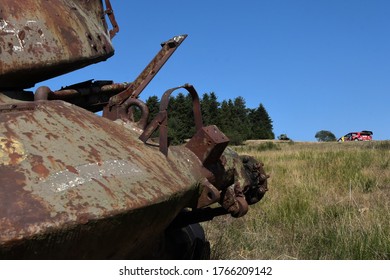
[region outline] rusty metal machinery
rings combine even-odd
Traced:
[[[113,54],[111,39],[119,29],[109,1],[33,0],[23,1],[23,6],[19,1],[1,0],[0,15],[0,259],[79,259],[200,258],[207,257],[207,242],[198,223],[226,213],[239,218],[247,213],[248,205],[257,203],[267,190],[267,177],[261,164],[251,157],[240,156],[227,147],[229,140],[216,126],[203,126],[198,94],[193,86],[187,84],[166,91],[161,100],[160,111],[151,122],[147,123],[149,112],[147,106],[137,97],[187,36],[176,36],[162,44],[162,48],[137,78],[132,83],[114,83],[110,81],[88,81],[55,90],[42,86],[33,93],[24,90],[38,82],[106,59]],[[169,147],[167,137],[168,101],[172,92],[179,89],[189,91],[193,100],[195,134],[186,145]],[[200,238],[187,244],[188,249],[180,254],[176,241],[190,231]],[[141,109],[141,120],[134,122],[132,116],[133,105]],[[159,139],[155,142],[150,135],[159,130]],[[106,18],[110,18],[112,29],[107,28]],[[93,113],[103,110],[103,117]]]

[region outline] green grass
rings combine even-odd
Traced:
[[[212,245],[212,258],[217,259],[390,259],[390,140],[381,142],[333,143],[298,143],[268,142],[253,143],[245,146],[233,147],[241,154],[250,154],[265,163],[265,170],[272,176],[269,180],[269,191],[261,202],[251,207],[247,215],[242,218],[220,217],[204,224],[207,235]]]

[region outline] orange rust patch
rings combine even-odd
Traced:
[[[76,174],[80,174],[79,173],[76,168],[72,167],[74,166],[67,165],[66,167],[68,171]]]
[[[33,155],[32,156],[32,163],[31,161],[32,166],[31,170],[39,175],[40,178],[45,178],[49,176],[50,172],[45,166],[43,163],[43,160],[41,156]]]
[[[49,173],[50,173],[48,169],[42,164],[37,164],[39,165],[36,165],[32,167],[32,171],[33,171],[39,175],[39,176],[44,178],[48,177]]]

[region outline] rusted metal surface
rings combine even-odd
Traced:
[[[36,83],[55,76],[104,60],[113,55],[113,49],[106,21],[104,15],[104,8],[101,0],[82,1],[62,0],[28,0],[22,1],[0,0],[0,87],[21,89],[31,87]]]
[[[204,187],[198,201],[198,207],[190,211],[185,211],[180,213],[171,224],[171,227],[182,227],[189,223],[197,223],[211,220],[217,216],[229,214],[235,217],[241,217],[247,213],[249,205],[256,203],[261,200],[265,193],[268,191],[267,180],[270,177],[264,173],[263,164],[256,161],[253,157],[245,156],[240,156],[231,149],[227,148],[219,160],[207,167],[211,174],[206,181],[201,183]],[[222,207],[207,207],[212,200],[217,200]]]
[[[86,253],[85,258],[93,258],[91,249],[95,246],[98,238],[90,241],[82,239],[86,244],[77,244],[82,240],[73,231],[86,223],[89,235],[97,234],[104,236],[111,234],[120,235],[111,227],[101,232],[94,232],[97,221],[119,220],[117,216],[132,220],[129,213],[143,213],[143,220],[138,222],[130,232],[123,232],[124,237],[133,240],[133,233],[152,240],[155,236],[149,227],[161,232],[183,208],[196,206],[203,171],[195,155],[186,149],[173,147],[168,157],[137,140],[138,134],[129,128],[94,115],[76,107],[60,101],[27,103],[16,105],[10,111],[8,105],[0,109],[0,142],[3,148],[0,157],[1,186],[0,191],[0,248],[6,248],[15,243],[24,248],[34,240],[49,238],[65,248],[69,246],[90,249]],[[134,243],[122,240],[115,248],[101,248],[102,252],[94,257],[110,256],[124,257],[121,252],[133,252]],[[76,257],[76,252],[65,252],[61,257]],[[43,252],[55,258],[56,251]],[[137,236],[140,244],[148,242]],[[127,244],[130,248],[118,248]],[[26,257],[34,257],[27,253]]]
[[[200,185],[202,188],[202,193],[200,194],[198,199],[196,208],[199,209],[220,201],[220,191],[205,178],[201,180]]]
[[[106,9],[104,13],[107,15],[113,28],[109,32],[111,40],[119,31],[119,26],[115,18],[115,15],[111,5],[110,0],[105,0],[105,3]]]
[[[158,246],[161,235],[171,224],[191,224],[204,218],[211,219],[216,215],[229,213],[235,217],[242,217],[248,210],[248,204],[257,203],[267,190],[266,177],[260,163],[249,157],[240,157],[230,149],[224,149],[227,139],[214,127],[198,128],[198,132],[192,140],[206,145],[169,147],[169,153],[161,153],[157,147],[145,145],[138,139],[143,130],[127,122],[115,122],[99,117],[76,106],[60,101],[13,102],[9,99],[0,108],[0,149],[0,258],[127,258],[150,258],[161,253],[153,246]],[[206,207],[218,201],[220,207],[208,212]],[[140,101],[130,97],[127,106],[131,105],[131,101]],[[182,213],[187,207],[193,210]],[[163,102],[164,109],[168,104]],[[196,124],[201,125],[201,119]]]
[[[208,164],[217,162],[221,157],[223,152],[227,146],[229,142],[228,137],[223,134],[215,125],[211,125],[213,126],[203,127],[197,131],[193,138],[186,144],[186,147],[195,153],[201,161],[203,165],[208,165]]]
[[[145,258],[162,257],[157,249],[161,235],[169,226],[191,224],[206,218],[211,220],[214,216],[229,213],[237,218],[248,212],[248,205],[257,202],[267,190],[266,177],[261,165],[250,157],[240,157],[230,149],[225,149],[222,155],[213,157],[204,164],[203,152],[198,156],[185,146],[169,147],[169,152],[166,156],[155,147],[146,145],[137,139],[143,131],[128,123],[111,121],[88,112],[76,106],[60,101],[13,102],[9,100],[0,107],[0,187],[0,258],[56,258],[67,259]],[[206,207],[217,202],[222,206],[209,211]],[[219,150],[218,145],[212,146],[210,155],[217,155],[212,149]],[[198,134],[195,139],[204,142]],[[185,212],[181,211],[186,208],[193,210]],[[209,136],[203,135],[206,141]]]
[[[269,176],[265,174],[262,164],[256,161],[253,157],[247,156],[240,156],[230,148],[226,148],[221,157],[217,162],[207,164],[206,167],[214,176],[208,180],[221,191],[221,197],[220,204],[230,213],[236,217],[240,217],[246,214],[248,210],[248,205],[258,202],[264,195],[268,191],[267,180]]]

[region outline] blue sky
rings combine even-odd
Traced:
[[[240,96],[244,97],[248,108],[256,108],[262,102],[273,121],[275,136],[285,133],[295,141],[316,141],[314,134],[320,130],[331,130],[338,138],[351,131],[372,130],[377,141],[390,139],[390,116],[389,112],[390,96],[390,1],[372,0],[239,0],[214,1],[210,0],[181,0],[161,1],[153,0],[131,1],[110,0],[121,30],[113,40],[116,51],[114,56],[107,61],[40,84],[48,85],[53,89],[90,79],[110,79],[116,82],[133,81],[160,48],[160,43],[176,35],[185,34],[189,36],[141,95],[140,98],[144,100],[151,95],[161,96],[166,89],[188,83],[193,84],[199,93],[215,92],[220,101]]]

